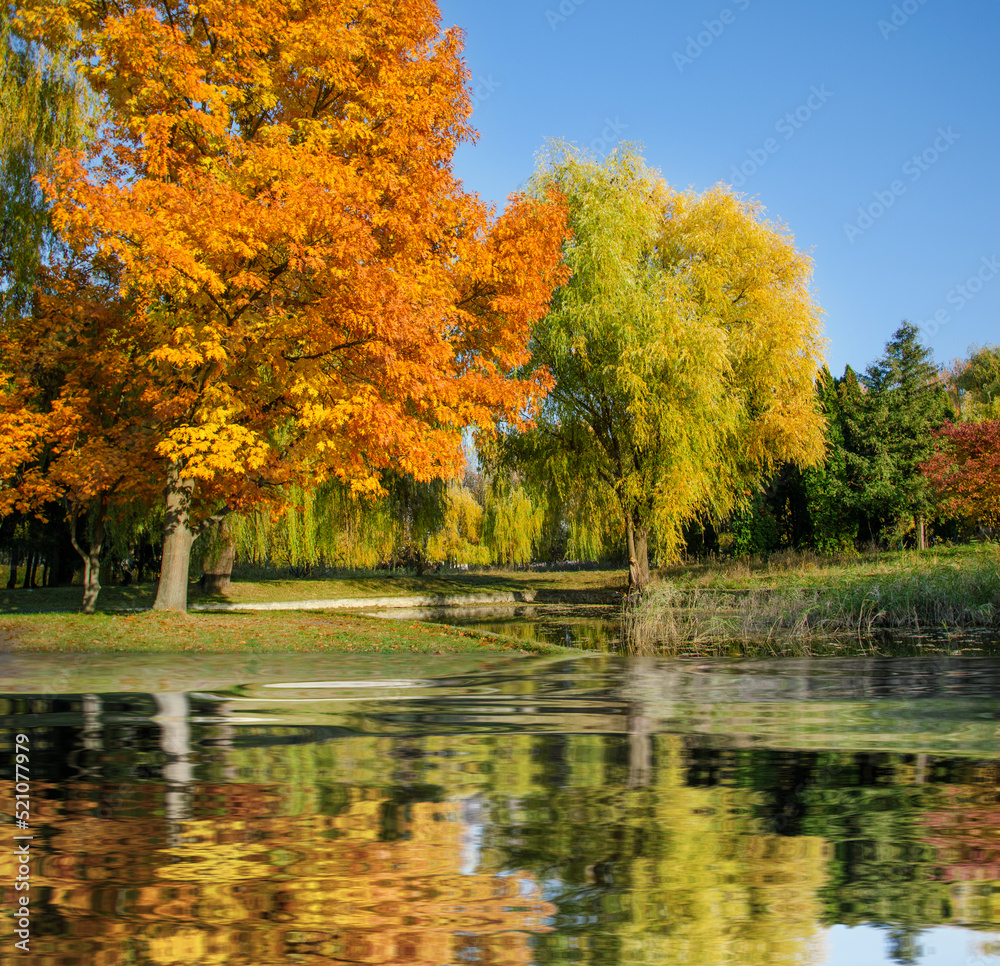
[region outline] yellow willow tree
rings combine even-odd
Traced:
[[[821,359],[820,313],[809,293],[811,261],[796,249],[788,232],[763,220],[761,209],[718,186],[702,194],[674,191],[628,147],[599,164],[559,145],[534,178],[534,189],[541,196],[556,189],[567,199],[572,235],[564,254],[573,276],[556,293],[550,311],[533,332],[531,364],[521,374],[526,378],[548,368],[556,382],[533,431],[522,437],[511,434],[499,451],[534,477],[553,480],[560,491],[582,493],[614,511],[624,532],[631,588],[648,581],[648,540],[655,533],[661,556],[668,556],[678,543],[682,525],[704,511],[719,515],[743,504],[780,462],[814,463],[823,457],[822,421],[816,410],[813,384]]]
[[[547,386],[545,373],[511,377],[524,362],[530,325],[543,314],[560,273],[565,210],[550,199],[513,197],[501,217],[463,190],[450,169],[455,145],[473,135],[458,31],[443,31],[433,0],[379,0],[375,2],[232,0],[95,3],[90,0],[28,0],[20,6],[20,33],[68,55],[101,99],[98,133],[84,153],[66,154],[47,186],[56,226],[70,246],[120,261],[122,294],[136,308],[117,345],[143,382],[166,498],[165,540],[157,609],[184,609],[193,526],[215,509],[247,506],[279,484],[337,477],[363,493],[378,491],[378,470],[389,465],[420,480],[459,474],[465,466],[460,431],[471,423],[488,427],[499,418],[519,424]]]

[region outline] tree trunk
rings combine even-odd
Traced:
[[[634,538],[634,542],[639,568],[641,580],[641,586],[644,587],[649,583],[650,578],[648,552],[648,540],[649,532],[647,527],[642,527],[637,525],[635,529]]]
[[[651,782],[653,769],[652,736],[656,731],[653,720],[641,714],[629,714],[627,727],[629,744],[629,765],[628,786],[632,788],[648,786]]]
[[[648,547],[648,527],[637,528],[631,515],[626,515],[626,532],[629,567],[628,582],[628,593],[642,591],[649,582]]]
[[[19,561],[19,556],[16,548],[12,548],[10,552],[10,571],[6,589],[15,589],[17,584],[17,576]]]
[[[164,535],[160,577],[153,609],[187,612],[188,575],[191,549],[194,537],[190,527],[189,513],[194,484],[194,479],[181,479],[179,465],[172,464],[168,473],[168,482],[164,491],[165,503]]]
[[[153,695],[158,712],[154,720],[161,728],[160,744],[165,760],[162,773],[166,788],[163,798],[168,844],[174,847],[180,846],[184,840],[185,824],[191,817],[191,803],[195,777],[192,757],[192,743],[189,698],[186,693],[157,693]]]
[[[99,579],[100,567],[100,557],[105,531],[104,519],[106,510],[106,503],[102,500],[97,509],[97,518],[94,523],[93,534],[89,542],[89,550],[85,552],[78,542],[76,534],[77,522],[77,508],[75,504],[71,508],[70,534],[73,547],[84,561],[84,592],[82,608],[84,613],[93,614],[96,610],[96,604],[101,587]]]
[[[214,531],[209,544],[211,552],[202,557],[202,566],[203,574],[201,580],[204,591],[211,594],[226,594],[230,590],[232,569],[235,561],[235,543],[230,529],[228,516],[225,516],[213,526]]]
[[[136,552],[137,564],[137,584],[142,584],[145,580],[146,576],[146,570],[147,556],[151,556],[151,548],[144,540],[138,544]]]
[[[33,589],[33,577],[35,564],[37,557],[35,550],[29,550],[25,562],[24,581],[23,579],[22,589]]]
[[[918,515],[917,522],[917,535],[918,549],[922,551],[926,549],[926,528],[924,515],[922,513]]]

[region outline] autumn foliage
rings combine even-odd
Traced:
[[[940,448],[924,467],[924,472],[939,496],[942,510],[994,531],[1000,530],[1000,420],[990,420],[977,423],[946,424],[938,434]]]
[[[65,435],[46,438],[37,421],[60,412],[101,454],[104,477],[117,481],[119,462],[130,470],[119,486],[167,485],[167,535],[159,606],[182,607],[192,526],[214,510],[249,506],[289,481],[309,485],[333,475],[361,492],[377,492],[380,471],[389,465],[420,480],[458,475],[464,465],[460,434],[467,425],[519,424],[535,409],[548,377],[513,378],[513,370],[527,361],[528,334],[560,279],[565,213],[555,201],[513,197],[500,217],[454,179],[450,162],[457,143],[473,138],[459,32],[443,32],[432,0],[294,3],[278,0],[95,4],[70,0],[28,0],[19,7],[22,34],[68,54],[105,105],[96,136],[82,152],[64,154],[45,186],[56,226],[77,257],[113,265],[117,285],[94,310],[78,268],[59,265],[53,288],[83,307],[66,312],[49,300],[40,306],[43,330],[61,337],[63,349],[43,348],[40,359],[22,330],[19,363],[31,370],[55,358],[64,374],[91,358],[122,386],[126,427],[80,423],[79,397],[63,385],[52,398],[23,385],[7,399],[8,431],[20,420],[19,457],[66,453]],[[102,312],[115,319],[111,341],[94,322]]]
[[[547,481],[563,503],[575,498],[591,518],[617,519],[627,549],[631,587],[649,581],[648,547],[652,535],[664,559],[677,552],[683,526],[705,512],[721,517],[747,502],[783,461],[809,465],[822,459],[822,419],[817,412],[813,383],[823,352],[819,309],[810,293],[811,259],[796,249],[788,230],[767,221],[761,208],[718,186],[702,194],[674,191],[630,146],[623,146],[600,164],[567,146],[558,145],[533,182],[541,197],[553,189],[567,199],[573,236],[565,255],[573,277],[558,289],[550,311],[534,330],[530,372],[551,371],[557,381],[531,434],[508,436],[502,458]]]

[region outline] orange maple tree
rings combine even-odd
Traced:
[[[148,383],[132,365],[124,333],[130,334],[134,323],[131,301],[119,298],[116,265],[97,258],[62,263],[58,273],[43,272],[32,315],[14,320],[0,333],[0,356],[8,369],[0,399],[0,436],[7,444],[0,459],[0,516],[12,511],[43,515],[62,502],[69,520],[72,543],[84,562],[84,612],[94,612],[100,587],[99,566],[108,515],[116,498],[151,502],[158,488],[154,474],[156,437],[149,427]],[[78,523],[86,514],[88,539],[78,532]]]
[[[154,441],[142,462],[167,484],[163,566],[156,607],[183,610],[193,526],[217,508],[247,505],[286,481],[314,483],[333,473],[360,491],[378,491],[378,471],[391,465],[419,479],[456,475],[464,465],[460,436],[465,426],[524,422],[546,389],[547,376],[515,379],[512,371],[527,360],[526,339],[564,273],[560,252],[567,225],[562,203],[513,196],[500,216],[457,182],[450,167],[456,143],[473,137],[460,33],[442,30],[433,0],[379,0],[375,2],[231,0],[95,3],[89,0],[24,0],[17,28],[25,35],[69,54],[104,105],[97,135],[83,152],[66,153],[45,185],[60,234],[77,253],[94,253],[119,265],[119,298],[129,306],[116,333],[116,349],[134,372],[143,423]]]

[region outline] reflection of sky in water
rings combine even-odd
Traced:
[[[1000,955],[990,955],[981,948],[994,937],[964,929],[936,927],[922,932],[916,937],[916,963],[920,966],[995,966],[1000,963]],[[885,929],[868,926],[849,927],[838,925],[826,931],[827,957],[821,966],[893,966],[898,960],[890,959],[888,934]]]
[[[483,834],[483,823],[488,817],[481,801],[477,799],[468,799],[463,804],[462,810],[463,826],[461,837],[461,857],[460,870],[463,875],[470,875],[476,872],[480,865],[481,849]]]

